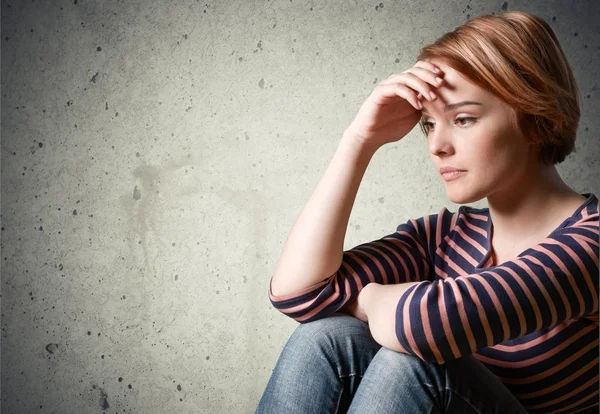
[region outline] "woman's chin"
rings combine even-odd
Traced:
[[[453,203],[461,205],[466,204],[477,202],[485,197],[485,195],[481,195],[475,192],[467,191],[463,189],[452,188],[448,188],[446,185],[446,193],[449,200]]]

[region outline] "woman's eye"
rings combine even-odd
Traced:
[[[455,121],[472,121],[474,122],[476,118],[470,117],[459,117],[458,119],[457,117]],[[464,125],[463,123],[462,125]]]
[[[460,122],[462,123],[458,124],[462,126],[466,125],[461,121],[468,121],[475,122],[477,118],[471,117],[459,117],[455,119],[455,123]],[[422,121],[422,126],[426,133],[428,133],[430,128],[432,128],[434,124],[430,122],[426,121]]]

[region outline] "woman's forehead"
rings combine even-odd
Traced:
[[[444,72],[443,76],[444,82],[441,86],[436,88],[439,93],[443,96],[443,100],[453,102],[459,100],[480,98],[478,99],[488,99],[492,98],[489,92],[472,82],[461,73],[445,63],[444,61],[436,59],[429,59],[427,61],[439,67]]]
[[[429,62],[441,68],[444,73],[444,78],[446,81],[442,87],[448,83],[449,88],[453,90],[453,87],[460,88],[464,87],[468,84],[475,86],[465,77],[461,73],[457,71],[453,68],[442,61],[433,59]]]

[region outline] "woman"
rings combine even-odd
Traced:
[[[555,168],[573,149],[580,116],[578,88],[565,56],[550,26],[538,17],[515,11],[475,18],[422,49],[414,66],[379,83],[344,134],[330,165],[292,229],[269,287],[269,299],[278,310],[301,323],[287,342],[257,408],[257,413],[566,413],[598,412],[598,199],[591,193],[580,194],[563,182]],[[449,200],[460,205],[487,198],[489,208],[478,209],[463,205],[454,214],[443,207],[439,213],[409,220],[385,237],[342,252],[345,230],[362,176],[376,150],[407,135],[419,120],[435,169],[440,172]]]

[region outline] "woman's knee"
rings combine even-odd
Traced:
[[[337,341],[348,338],[371,337],[368,325],[358,319],[344,313],[336,312],[330,316],[322,319],[300,324],[293,333],[289,341],[291,345],[299,343],[306,345],[316,345],[320,347],[326,344],[334,346]]]
[[[401,372],[411,369],[421,369],[425,362],[413,355],[403,353],[391,350],[388,348],[382,347],[378,352],[373,361],[374,364],[379,365],[383,369],[388,369],[394,373]]]
[[[442,366],[426,362],[414,355],[398,352],[382,347],[374,357],[368,371],[377,376],[384,381],[395,382],[399,381],[411,385],[421,384],[430,387],[437,387],[443,379],[444,372]]]

